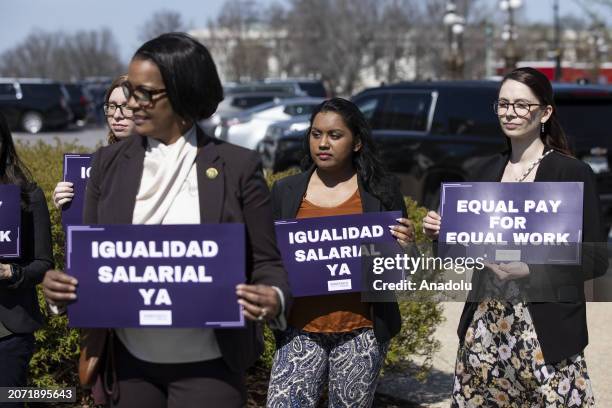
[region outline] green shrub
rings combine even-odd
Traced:
[[[78,332],[67,327],[67,318],[63,316],[52,316],[48,314],[42,293],[39,288],[39,301],[48,323],[35,333],[36,343],[36,350],[30,365],[30,381],[33,387],[47,387],[58,386],[62,387],[73,386],[78,383],[77,361],[78,357]],[[56,138],[53,144],[46,144],[41,141],[35,144],[16,143],[19,156],[32,173],[33,178],[44,191],[50,213],[52,228],[53,252],[56,268],[62,269],[64,265],[64,235],[61,224],[61,215],[52,202],[52,192],[58,182],[62,180],[64,153],[86,153],[87,149],[72,143],[62,143]]]
[[[440,347],[440,342],[434,338],[435,329],[444,319],[442,305],[434,299],[434,293],[416,292],[407,297],[405,293],[398,294],[402,323],[402,330],[391,342],[386,358],[385,369],[390,371],[411,370],[417,378],[424,379],[430,370],[433,356]],[[422,230],[422,221],[428,210],[423,207],[419,207],[417,202],[408,197],[404,197],[409,218],[415,229],[415,240],[419,245],[419,249],[429,255],[431,251],[429,242]]]

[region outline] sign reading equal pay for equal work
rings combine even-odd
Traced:
[[[461,244],[467,246],[468,256],[485,256],[490,261],[520,261],[533,264],[576,264],[580,262],[580,244],[582,240],[583,198],[583,182],[544,182],[520,183],[478,182],[480,183],[464,183],[442,184],[441,205],[442,227],[440,232],[439,241],[447,250],[450,245]]]
[[[390,212],[296,219],[275,222],[277,241],[289,279],[293,295],[297,297],[361,291],[362,275],[362,256],[377,256],[376,244],[395,242],[395,238],[390,233],[389,226],[397,225],[396,219],[402,216],[400,211]]]
[[[186,328],[209,327],[244,327],[244,319],[235,292],[236,285],[245,281],[245,247],[244,224],[220,224],[184,225],[125,225],[69,226],[67,230],[67,272],[78,279],[77,301],[68,307],[69,322],[71,327],[181,327]]]

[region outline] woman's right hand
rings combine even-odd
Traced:
[[[77,299],[76,292],[76,286],[79,282],[75,278],[59,270],[48,270],[45,274],[42,284],[44,294],[49,303],[59,306],[63,306]]]
[[[56,208],[59,209],[65,204],[69,202],[73,199],[74,193],[73,187],[73,183],[69,182],[64,182],[62,181],[57,184],[52,194],[53,202]]]
[[[438,238],[441,224],[441,216],[434,211],[429,211],[425,217],[424,217],[422,222],[423,226],[423,231],[427,237],[433,240]]]

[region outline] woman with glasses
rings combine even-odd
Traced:
[[[583,352],[588,342],[584,290],[584,280],[606,272],[608,256],[595,248],[595,243],[604,243],[600,220],[600,207],[593,174],[588,165],[573,157],[558,119],[551,84],[543,74],[533,68],[518,68],[504,77],[494,109],[509,145],[509,150],[480,161],[471,181],[518,182],[584,182],[582,265],[575,266],[528,265],[522,262],[490,264],[482,272],[475,271],[472,291],[461,316],[458,331],[460,342],[455,371],[452,407],[502,406],[507,407],[593,407],[594,400]],[[424,232],[433,239],[437,239],[443,221],[436,212],[430,211],[423,220]]]
[[[180,33],[168,33],[148,41],[137,50],[129,65],[128,78],[122,86],[128,105],[134,112],[133,118],[138,136],[100,149],[94,156],[85,202],[84,220],[85,224],[165,224],[244,223],[246,233],[246,281],[236,288],[237,301],[242,307],[247,321],[244,329],[172,329],[114,328],[113,352],[115,387],[110,401],[112,407],[242,407],[246,403],[245,370],[257,360],[263,349],[263,338],[260,324],[268,321],[282,328],[290,297],[287,279],[276,244],[269,193],[257,153],[210,137],[197,126],[197,122],[212,115],[224,95],[214,62],[207,49],[188,35]],[[52,271],[43,284],[49,302],[62,304],[77,298],[77,281],[63,272]]]
[[[127,101],[120,85],[127,80],[127,75],[121,75],[114,79],[107,91],[105,96],[104,111],[109,129],[107,140],[108,144],[115,143],[131,135],[134,131],[133,110],[127,106]],[[52,196],[54,204],[58,209],[72,200],[74,196],[74,192],[72,183],[62,181],[57,184]]]

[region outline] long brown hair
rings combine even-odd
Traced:
[[[29,194],[34,190],[35,186],[31,173],[27,167],[20,159],[17,153],[7,121],[4,115],[0,111],[0,184],[14,184],[21,187],[21,204],[24,209],[29,203]]]
[[[115,78],[107,90],[105,95],[104,104],[108,103],[111,94],[116,88],[120,87],[123,82],[127,81],[128,75],[126,73]],[[109,129],[109,133],[107,135],[107,140],[108,144],[112,144],[118,142],[119,140],[112,131],[113,130]]]
[[[500,84],[502,85],[508,80],[513,80],[528,86],[538,99],[541,104],[552,106],[553,110],[549,119],[540,130],[540,137],[544,145],[567,155],[573,156],[571,151],[565,134],[558,119],[556,106],[554,100],[554,95],[551,83],[545,75],[536,69],[529,67],[522,67],[514,70],[505,76]]]

